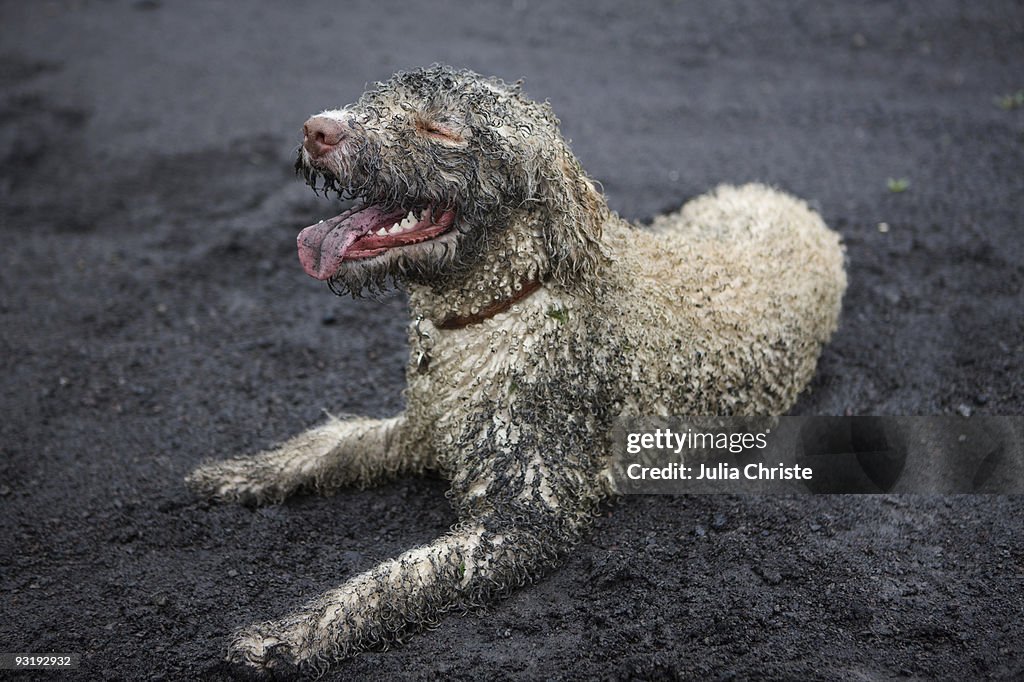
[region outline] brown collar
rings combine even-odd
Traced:
[[[541,288],[544,283],[543,279],[523,281],[520,290],[507,299],[492,303],[475,314],[469,315],[450,315],[434,326],[440,330],[455,330],[464,328],[470,325],[479,323],[508,310],[517,303],[522,301]]]

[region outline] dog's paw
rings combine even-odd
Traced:
[[[271,621],[254,625],[237,632],[228,648],[227,660],[231,663],[259,672],[268,671],[279,672],[296,670],[309,658],[308,635],[307,628],[299,623],[287,623]]]
[[[262,470],[252,466],[249,460],[227,460],[201,466],[192,471],[185,479],[187,485],[198,496],[209,499],[247,504],[258,504],[277,501],[285,496],[275,481],[267,481]]]
[[[258,670],[268,670],[274,668],[277,662],[293,665],[294,659],[289,643],[275,636],[263,633],[254,627],[238,633],[228,648],[227,659],[231,663],[244,666]]]

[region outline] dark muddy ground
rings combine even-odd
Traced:
[[[1024,414],[1024,236],[1024,106],[1008,96],[1024,88],[1024,7],[1018,2],[716,3],[512,2],[481,9],[474,3],[327,2],[267,3],[43,1],[0,3],[0,217],[3,233],[0,302],[3,377],[0,410],[0,651],[81,653],[80,679],[228,679],[233,671],[220,663],[227,635],[235,626],[279,614],[373,563],[438,535],[453,521],[439,481],[405,480],[380,489],[256,510],[197,502],[181,479],[200,459],[259,449],[318,421],[322,410],[388,415],[402,408],[404,303],[400,295],[381,303],[337,299],[302,273],[293,250],[296,231],[331,210],[291,175],[291,159],[306,115],[354,99],[369,81],[437,60],[526,83],[530,96],[551,101],[580,158],[622,215],[643,221],[722,181],[764,180],[812,201],[848,243],[850,284],[843,323],[798,414]],[[1010,497],[704,497],[633,497],[609,506],[592,534],[560,571],[484,611],[452,618],[389,652],[365,654],[334,669],[327,679],[477,679],[1018,678],[1024,674],[1024,501]],[[905,192],[890,191],[889,179],[910,181]]]

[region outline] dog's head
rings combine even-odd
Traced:
[[[608,208],[559,134],[558,121],[547,104],[535,103],[522,95],[518,86],[441,66],[399,74],[367,91],[355,104],[315,115],[306,122],[295,168],[312,187],[355,202],[346,212],[305,229],[298,237],[299,257],[307,274],[330,283],[335,291],[357,294],[390,278],[430,284],[458,271],[483,266],[488,247],[518,212],[538,212],[548,272],[543,272],[567,284],[591,271],[601,257],[599,236]]]

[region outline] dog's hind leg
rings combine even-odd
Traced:
[[[406,419],[400,416],[391,419],[345,418],[330,417],[326,423],[302,433],[276,448],[256,455],[206,463],[193,471],[185,480],[198,495],[220,500],[259,504],[280,501],[301,489],[328,493],[344,486],[366,487],[402,473],[421,471],[430,466],[428,454],[407,449],[401,434]]]

